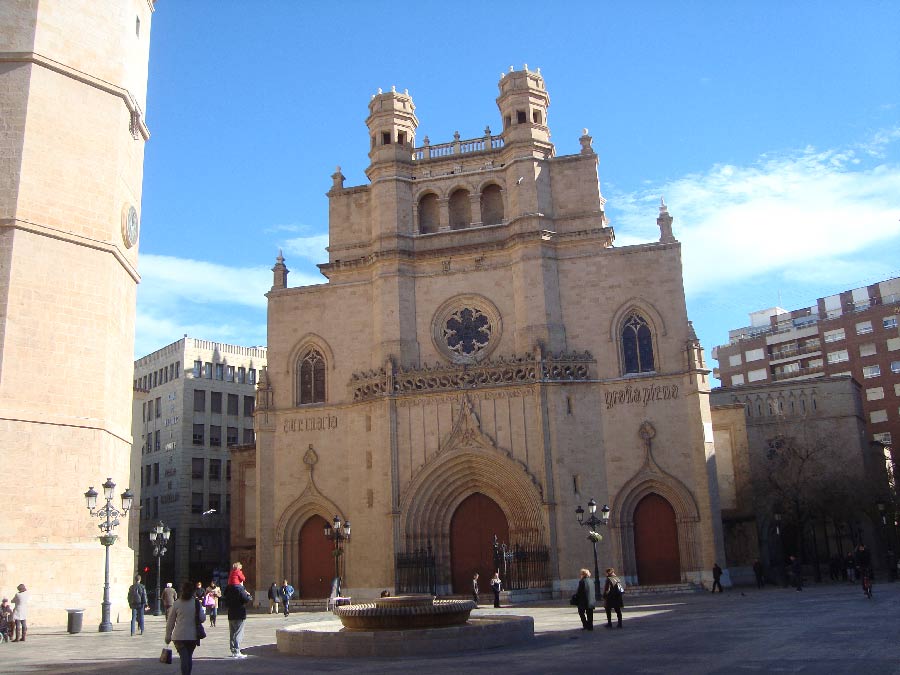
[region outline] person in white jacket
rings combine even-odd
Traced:
[[[190,675],[192,668],[192,657],[194,649],[199,645],[197,633],[197,608],[198,602],[194,596],[194,586],[188,581],[182,585],[180,595],[171,608],[166,624],[165,643],[168,644],[174,641],[175,648],[180,658],[181,670],[182,675]]]
[[[17,588],[18,593],[13,597],[12,602],[15,607],[13,615],[15,630],[15,636],[12,642],[26,641],[27,627],[27,609],[29,594],[24,584],[19,584]]]

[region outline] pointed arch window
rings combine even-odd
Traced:
[[[315,403],[321,403],[325,401],[325,359],[319,351],[313,348],[306,351],[299,360],[298,367],[298,383],[297,400],[299,405]]]
[[[639,314],[635,312],[630,314],[625,320],[621,334],[625,374],[649,372],[653,372],[655,368],[652,335],[647,321]]]

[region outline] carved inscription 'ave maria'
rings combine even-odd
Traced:
[[[629,385],[622,389],[609,390],[605,392],[606,409],[610,409],[620,404],[631,405],[641,405],[645,406],[654,401],[678,399],[679,389],[677,384],[668,384],[666,385],[652,385],[644,387],[633,387]]]

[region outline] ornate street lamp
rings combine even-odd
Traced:
[[[608,526],[610,515],[610,508],[605,503],[601,510],[601,518],[596,518],[597,503],[592,497],[588,503],[588,508],[589,516],[587,520],[584,519],[584,509],[579,505],[575,511],[577,520],[580,526],[585,526],[589,527],[589,533],[588,538],[592,543],[593,548],[594,566],[595,598],[597,601],[601,600],[601,592],[598,557],[597,552],[597,543],[603,539],[597,530],[598,525]]]
[[[343,552],[343,542],[350,540],[351,527],[349,519],[342,524],[340,517],[335,515],[332,524],[326,524],[324,528],[324,537],[333,541],[334,548],[333,553],[335,565],[335,578],[340,579],[340,558]]]
[[[133,501],[133,495],[128,487],[121,495],[121,511],[112,505],[115,485],[109,477],[102,487],[105,505],[97,509],[97,503],[98,493],[91,487],[84,494],[86,505],[91,515],[101,518],[99,542],[105,547],[105,575],[101,622],[99,626],[99,632],[110,632],[114,629],[110,617],[109,554],[109,547],[113,545],[118,537],[113,532],[120,523],[118,517],[126,517],[131,508]]]
[[[171,531],[161,520],[149,531],[149,537],[150,541],[153,546],[153,555],[157,560],[157,573],[156,596],[152,615],[156,616],[160,615],[161,573],[161,558],[166,554],[167,550],[166,546],[170,537]]]

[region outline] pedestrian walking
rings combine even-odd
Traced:
[[[606,579],[603,594],[605,610],[607,618],[607,629],[612,629],[612,612],[615,611],[618,622],[618,629],[623,627],[621,610],[624,606],[624,585],[616,574],[614,568],[608,568],[606,571]]]
[[[168,618],[170,610],[176,600],[178,595],[176,590],[173,587],[172,582],[167,582],[165,587],[161,593],[161,599],[166,618]]]
[[[229,584],[222,595],[227,607],[227,612],[229,628],[229,644],[232,657],[241,659],[247,656],[241,652],[240,645],[243,635],[244,625],[247,615],[246,605],[252,601],[252,596],[247,592],[242,583],[237,584]]]
[[[0,641],[5,642],[10,642],[13,623],[13,611],[8,599],[9,598],[2,598],[2,602],[0,602]]]
[[[190,675],[192,668],[192,658],[195,648],[199,646],[198,625],[202,620],[199,616],[199,604],[194,594],[194,588],[190,581],[185,581],[182,586],[180,595],[173,605],[166,622],[165,643],[169,644],[174,641],[175,648],[179,656],[182,675]]]
[[[476,571],[473,576],[472,583],[473,599],[477,608],[479,601],[479,575]]]
[[[712,589],[712,593],[716,593],[716,587],[718,587],[720,593],[724,591],[721,584],[722,568],[715,562],[712,570],[713,578],[714,579]]]
[[[269,608],[269,613],[276,613],[280,610],[278,608],[279,600],[279,588],[274,580],[268,590]]]
[[[135,636],[136,627],[142,636],[144,632],[144,620],[145,610],[149,608],[149,603],[146,588],[141,582],[141,577],[139,574],[134,576],[134,583],[129,587],[127,598],[131,613],[130,635]]]
[[[502,588],[502,583],[498,571],[494,573],[494,574],[490,582],[494,597],[494,608],[501,608],[500,601],[500,595]]]
[[[195,598],[202,603],[205,595],[205,589],[201,581],[197,581],[194,588],[193,593]]]
[[[797,591],[803,591],[802,584],[802,566],[800,560],[796,556],[790,555],[790,569],[794,585]]]
[[[290,613],[290,601],[295,593],[295,589],[289,583],[287,579],[285,579],[280,589],[283,607],[283,613],[285,617],[288,617]]]
[[[595,591],[591,578],[591,574],[588,569],[584,568],[580,570],[580,577],[577,589],[573,599],[577,607],[583,630],[593,631],[593,615],[596,604]]]
[[[762,589],[765,583],[764,576],[763,568],[761,563],[758,559],[754,561],[752,568],[756,580],[756,584],[758,589]]]
[[[203,605],[205,611],[210,620],[210,626],[215,628],[218,611],[218,602],[222,595],[221,590],[213,579],[205,590]]]

